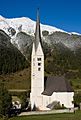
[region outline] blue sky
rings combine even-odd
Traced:
[[[41,23],[42,23],[46,24],[51,25],[64,30],[69,32],[73,32],[73,31],[81,33],[81,0],[0,0],[0,15],[1,15],[8,18],[18,17],[22,17],[22,16],[31,18],[32,20],[36,20],[36,11],[39,6],[40,9],[40,13]]]

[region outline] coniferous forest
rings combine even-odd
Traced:
[[[0,32],[0,74],[4,74],[11,73],[12,71],[12,73],[17,71],[20,70],[24,69],[24,68],[28,67],[28,62],[21,52],[14,46],[11,44],[10,39],[10,38],[5,32],[1,31]]]

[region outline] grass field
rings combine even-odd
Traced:
[[[4,75],[0,75],[0,81],[3,81],[5,86],[6,86],[7,89],[20,89],[24,90],[22,89],[29,90],[30,88],[30,68],[26,69],[25,69],[21,71],[15,72],[17,73],[13,73],[6,75],[8,74]]]
[[[0,81],[3,81],[7,89],[10,90],[8,89],[13,90],[17,89],[20,90],[29,90],[30,88],[30,82],[31,78],[29,77],[31,77],[31,73],[30,68],[28,68],[21,71],[18,71],[15,73],[8,74],[4,75],[0,75]],[[75,78],[77,79],[72,79],[70,80],[74,90],[81,90],[81,79],[79,78]],[[45,75],[47,75],[48,77],[48,75],[45,71]]]
[[[72,85],[75,90],[77,89],[81,89],[81,79],[79,78],[75,79],[72,79],[71,81]]]
[[[57,114],[43,115],[27,116],[17,117],[10,118],[9,120],[81,120],[81,111],[77,111],[74,113],[65,113],[61,114],[63,113]],[[1,120],[1,119],[0,118],[0,120]]]

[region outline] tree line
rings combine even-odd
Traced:
[[[21,70],[27,67],[28,67],[29,63],[28,62],[25,58],[20,52],[21,51],[19,51],[15,48],[13,48],[9,49],[11,48],[0,47],[0,74],[5,74],[18,71],[19,70]]]

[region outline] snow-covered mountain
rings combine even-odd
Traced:
[[[25,17],[17,18],[13,18],[11,19],[5,18],[2,16],[0,16],[0,29],[6,32],[11,38],[11,43],[15,45],[23,54],[26,53],[29,48],[27,47],[31,46],[32,41],[34,38],[35,29],[36,25],[36,24],[37,23],[29,18]],[[52,26],[40,24],[41,26],[42,40],[47,44],[51,46],[53,46],[55,44],[61,43],[65,46],[71,49],[71,50],[75,50],[77,48],[81,47],[81,34],[74,32],[69,33],[65,31]]]
[[[6,33],[10,35],[9,28],[11,28],[11,27],[15,29],[16,33],[17,33],[22,30],[22,31],[28,33],[26,34],[34,35],[35,30],[36,22],[32,20],[31,19],[26,17],[16,18],[8,19],[1,16],[0,17],[0,29],[4,30]],[[50,34],[56,31],[64,32],[66,32],[62,30],[55,27],[49,26],[50,25],[45,25],[41,24],[41,31],[47,30],[48,32],[49,30],[49,34]]]
[[[45,25],[41,24],[41,32],[43,45],[43,49],[45,56],[45,72],[47,72],[47,74],[52,74],[56,75],[58,74],[60,75],[65,73],[66,75],[66,70],[68,75],[72,76],[72,72],[73,72],[73,77],[77,75],[78,73],[79,77],[81,77],[79,72],[81,71],[81,34],[74,32],[69,33],[58,28],[47,25]],[[36,22],[32,20],[29,18],[25,17],[9,19],[5,18],[2,16],[0,16],[0,54],[1,63],[0,61],[1,67],[0,69],[2,70],[0,74],[9,72],[13,72],[17,70],[19,70],[24,67],[25,64],[26,66],[25,59],[25,58],[29,61],[30,61],[31,50],[32,48],[32,43],[35,38],[34,34],[35,32]],[[28,62],[27,65],[28,67],[28,65],[30,62]],[[24,58],[23,55],[25,56]],[[71,70],[72,68],[72,71]]]

